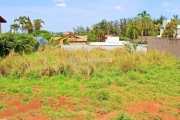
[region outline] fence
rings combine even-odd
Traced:
[[[161,38],[151,37],[146,37],[148,42],[148,51],[153,50],[160,50],[164,51],[168,53],[170,53],[175,56],[175,57],[180,58],[180,40],[172,39],[170,39],[172,40],[163,38],[159,39]]]

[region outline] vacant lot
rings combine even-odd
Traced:
[[[68,50],[70,51],[49,48],[45,48],[45,51],[40,51],[37,53],[19,56],[12,52],[7,58],[0,61],[0,119],[6,118],[9,120],[76,120],[178,120],[180,117],[180,60],[176,59],[170,55],[164,55],[164,53],[156,51],[145,53],[138,52],[130,53],[125,49],[105,50],[98,48],[90,51],[82,50]]]

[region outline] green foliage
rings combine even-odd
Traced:
[[[124,114],[118,114],[117,118],[114,120],[130,120],[132,119],[128,116]]]
[[[87,34],[90,30],[90,28],[88,27],[85,28],[81,26],[77,26],[76,28],[73,28],[75,36],[76,35],[82,36],[87,35]]]
[[[93,42],[99,41],[99,29],[100,28],[96,27],[95,28],[91,30],[88,34],[88,41]]]
[[[135,39],[134,40],[138,37],[139,34],[140,36],[140,23],[139,25],[138,20],[134,19],[136,20],[133,20],[129,21],[128,26],[127,24],[126,35],[127,36],[131,39]]]
[[[0,62],[0,91],[6,100],[3,101],[6,103],[0,104],[0,111],[7,107],[9,108],[8,100],[11,95],[20,98],[24,103],[30,102],[39,97],[43,107],[39,110],[38,114],[42,114],[49,117],[49,119],[97,119],[96,114],[107,114],[107,117],[112,114],[113,115],[119,111],[123,112],[111,120],[128,120],[132,119],[136,120],[147,119],[157,119],[156,115],[152,115],[145,113],[146,109],[137,113],[129,115],[127,108],[135,106],[139,104],[154,101],[160,102],[161,106],[159,114],[168,114],[179,118],[180,116],[176,110],[180,108],[179,100],[177,99],[180,94],[179,88],[180,82],[179,70],[180,62],[173,57],[164,55],[163,52],[153,51],[146,53],[138,52],[134,52],[134,64],[132,54],[129,54],[125,49],[107,50],[94,49],[89,51],[79,50],[70,50],[50,49],[50,48],[40,52],[21,56],[12,55],[12,53]],[[105,63],[101,64],[97,63],[83,63],[81,58],[87,58],[87,53],[89,58],[109,57],[113,59],[112,63]],[[90,71],[90,67],[94,68],[94,74],[87,76],[83,73]],[[74,57],[74,62],[69,62],[69,57]],[[56,103],[53,105],[49,105],[49,99]],[[14,77],[15,74],[21,74],[18,78]],[[66,75],[68,70],[72,75]],[[30,74],[29,77],[25,75]],[[85,65],[86,69],[83,69]],[[64,100],[60,98],[66,98]],[[16,119],[16,116],[12,117]]]
[[[97,95],[97,99],[100,101],[109,100],[110,96],[109,92],[105,91],[100,91]]]
[[[44,21],[40,19],[38,19],[34,20],[34,23],[32,23],[30,18],[25,16],[20,16],[20,17],[15,19],[14,22],[18,22],[16,23],[11,25],[10,27],[10,31],[13,30],[14,30],[14,33],[18,33],[17,32],[19,28],[23,31],[21,32],[24,33],[32,34],[34,30],[38,33],[38,32],[42,27],[42,22],[44,25]]]
[[[47,40],[50,41],[50,40],[53,35],[49,32],[46,30],[36,30],[38,31],[34,31],[33,34],[34,36],[38,36],[37,35],[41,37],[44,37],[46,41]]]
[[[4,105],[0,104],[0,112],[4,110],[7,106],[8,105]]]
[[[34,39],[34,37],[30,35],[19,34],[15,34],[8,33],[4,34],[0,37],[0,56],[4,56],[8,55],[13,49],[16,53],[18,53],[22,54],[23,52],[28,53],[32,53],[30,52],[36,51],[39,45],[38,41]]]
[[[178,20],[176,19],[171,19],[171,22],[168,23],[164,29],[164,31],[162,35],[162,37],[169,38],[173,38],[175,36],[176,38],[177,34],[177,30]],[[174,36],[174,34],[175,34],[175,35]]]
[[[125,47],[129,53],[131,53],[137,50],[138,43],[136,41],[132,41],[131,43],[125,45]]]
[[[126,41],[130,41],[131,39],[125,36],[121,36],[120,39],[121,40]]]
[[[69,45],[69,40],[67,39],[63,41],[64,46],[65,45]]]

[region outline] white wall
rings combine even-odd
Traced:
[[[120,41],[114,42],[110,42],[104,41],[106,42],[90,42],[89,45],[120,45],[124,46],[124,45],[129,43],[129,41]]]
[[[169,21],[170,22],[172,20],[163,20],[163,25],[161,26],[165,28]]]
[[[107,37],[106,41],[104,42],[118,42],[119,41],[119,37]]]
[[[103,45],[99,46],[87,45],[64,45],[60,47],[67,50],[79,49],[88,50],[90,50],[94,48],[101,47],[99,48],[110,50],[118,48],[122,48],[125,46],[123,45]],[[137,51],[140,51],[147,52],[147,46],[145,45],[138,45],[137,47]]]

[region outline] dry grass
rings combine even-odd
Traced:
[[[108,68],[110,65],[112,69],[127,72],[133,70],[142,72],[146,72],[148,69],[154,65],[158,65],[160,66],[166,64],[173,64],[176,59],[172,56],[168,56],[163,53],[164,52],[152,51],[147,53],[141,52],[135,52],[132,54],[128,53],[127,49],[120,48],[122,49],[106,50],[100,48],[96,48],[88,51],[89,50],[65,50],[63,49],[46,47],[44,51],[39,51],[35,53],[28,55],[23,54],[25,55],[20,56],[16,54],[12,51],[6,58],[1,60],[0,65],[0,74],[1,76],[5,76],[12,75],[18,77],[28,77],[32,76],[36,77],[49,76],[60,74],[73,74],[71,75],[78,73],[82,74],[85,76],[89,76],[95,72],[95,71]]]

